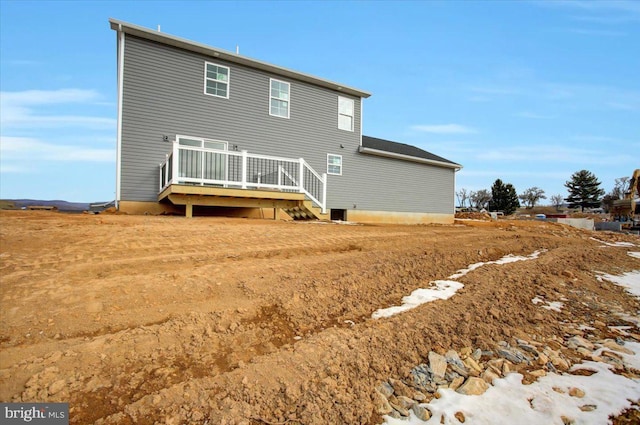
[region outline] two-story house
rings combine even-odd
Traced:
[[[133,213],[179,212],[188,216],[215,212],[232,215],[279,217],[282,210],[294,218],[328,218],[364,222],[429,223],[452,223],[454,211],[455,174],[460,165],[415,147],[400,143],[362,136],[362,100],[371,96],[368,92],[135,25],[111,19],[110,26],[117,34],[118,113],[117,126],[116,199],[118,210]]]

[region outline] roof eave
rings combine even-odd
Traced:
[[[359,152],[378,156],[414,162],[454,169],[456,172],[463,168],[460,164],[444,162],[402,154],[391,152],[360,146]]]
[[[111,29],[118,31],[122,31],[127,34],[192,51],[231,62],[280,75],[286,77],[302,81],[341,92],[346,94],[363,98],[371,97],[371,93],[355,88],[351,87],[303,73],[295,71],[243,56],[221,49],[214,48],[201,43],[196,42],[125,22],[110,18],[109,20]]]

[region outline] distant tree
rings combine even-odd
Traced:
[[[533,208],[538,201],[542,199],[546,199],[545,192],[541,189],[537,187],[533,187],[525,190],[519,197],[527,209]]]
[[[491,193],[485,189],[476,191],[472,191],[469,196],[470,200],[472,206],[479,210],[488,208],[488,205],[491,200]]]
[[[502,211],[506,215],[510,215],[520,206],[515,189],[510,183],[505,185],[500,179],[497,179],[492,186],[491,191],[491,195],[490,210],[495,211]]]
[[[469,193],[466,188],[461,188],[457,193],[456,191],[456,195],[458,199],[459,206],[463,208],[466,207],[466,203],[469,198]]]
[[[555,210],[559,210],[564,201],[564,199],[563,195],[559,194],[551,196],[551,204],[557,209]]]
[[[613,189],[602,198],[602,204],[607,212],[612,211],[614,201],[624,199],[625,195],[629,189],[630,178],[628,177],[615,178],[615,183]]]
[[[624,199],[625,194],[629,188],[629,182],[630,178],[628,177],[615,178],[615,183],[613,189],[609,193],[611,199],[615,200]]]
[[[585,207],[598,207],[601,201],[600,198],[606,192],[598,186],[601,184],[594,174],[586,170],[581,170],[572,174],[571,179],[565,183],[565,187],[569,190],[569,196],[565,200],[569,203],[569,207],[572,208],[580,207],[583,212]]]

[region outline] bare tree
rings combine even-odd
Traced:
[[[467,201],[469,198],[469,193],[466,188],[461,188],[456,194],[458,201],[460,207],[465,208],[466,206]]]
[[[543,190],[537,187],[527,188],[520,196],[519,194],[519,198],[528,209],[533,208],[538,201],[542,199],[546,199],[546,197]]]
[[[485,189],[474,191],[470,192],[469,198],[472,206],[479,210],[488,208],[488,205],[492,198],[490,192]]]
[[[563,195],[559,194],[551,196],[551,201],[552,205],[557,209],[555,210],[559,210],[564,201],[564,199]]]
[[[614,187],[608,195],[614,200],[623,199],[625,194],[627,191],[629,184],[629,177],[623,177],[619,178],[616,178]]]

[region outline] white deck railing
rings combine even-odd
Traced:
[[[246,189],[267,189],[303,193],[326,214],[326,195],[327,175],[318,173],[309,166],[303,158],[295,159],[233,151],[187,146],[173,142],[173,150],[160,165],[160,179],[159,184],[160,192],[172,184],[185,184]]]

